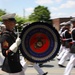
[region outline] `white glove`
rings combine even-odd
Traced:
[[[17,50],[19,45],[20,45],[21,41],[22,40],[18,37],[15,42],[15,43],[12,44],[9,49],[10,50],[15,53],[16,53]]]
[[[16,40],[16,44],[19,46],[21,42],[21,39],[18,37]]]
[[[16,52],[18,48],[17,44],[16,43],[16,42],[12,44],[9,49],[10,50],[15,53],[16,53]]]

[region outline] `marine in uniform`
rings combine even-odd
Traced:
[[[60,23],[61,28],[60,28],[59,32],[61,43],[60,49],[58,53],[57,59],[60,60],[63,54],[64,54],[64,50],[65,48],[62,42],[63,34],[63,33],[65,30],[65,26],[66,22],[62,22],[64,23]]]
[[[71,45],[71,51],[70,49],[71,56],[70,60],[67,65],[65,69],[64,75],[70,75],[71,73],[71,71],[73,67],[75,64],[75,18],[71,19],[71,21],[73,25],[73,27],[71,31],[71,36],[72,40]]]
[[[2,65],[4,58],[1,52],[2,51],[1,46],[1,42],[0,45],[0,67],[2,67]],[[1,24],[0,27],[1,28],[0,33],[0,39],[1,37],[2,32],[6,29],[6,28],[4,24]]]
[[[70,30],[71,22],[69,21],[67,22],[66,23],[66,29],[64,33],[64,38],[62,39],[65,43],[65,53],[64,54],[58,63],[59,66],[62,67],[66,67],[64,66],[63,65],[69,55],[70,48],[69,43],[70,42],[72,41]]]
[[[21,39],[18,37],[17,36],[14,32],[13,30],[15,26],[16,23],[15,16],[17,14],[13,13],[11,14],[6,14],[1,17],[5,26],[6,26],[6,30],[2,32],[1,37],[1,41],[0,39],[2,49],[2,53],[5,58],[3,62],[2,69],[4,71],[8,73],[10,74],[8,75],[24,75],[24,73],[22,69],[22,65],[20,63],[19,47],[20,43],[21,43]]]

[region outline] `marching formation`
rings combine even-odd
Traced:
[[[61,41],[61,45],[57,58],[59,61],[58,60],[58,65],[61,67],[65,67],[64,64],[66,61],[67,60],[68,60],[68,64],[66,66],[64,73],[64,75],[70,75],[71,73],[71,71],[75,64],[75,18],[71,19],[70,21],[66,22],[64,22],[60,24],[61,28],[59,32]]]
[[[8,73],[10,74],[8,75],[25,75],[25,73],[24,73],[26,70],[28,66],[29,65],[33,65],[33,66],[39,74],[40,75],[47,75],[48,73],[49,72],[45,72],[40,68],[39,64],[35,63],[33,63],[29,61],[23,57],[22,58],[20,62],[20,55],[19,50],[20,50],[19,46],[21,42],[21,38],[20,40],[19,36],[16,35],[13,30],[16,24],[16,22],[15,18],[14,18],[16,14],[14,13],[12,14],[6,14],[1,17],[3,21],[4,25],[3,24],[2,30],[0,34],[1,34],[0,45],[2,49],[1,48],[2,52],[1,50],[3,56],[5,57],[1,58],[0,56],[0,60],[1,59],[3,64],[2,64],[1,68],[2,66],[2,70]],[[65,69],[64,74],[62,75],[70,75],[71,73],[71,71],[75,64],[75,18],[71,19],[70,21],[61,23],[60,25],[61,27],[59,33],[60,34],[61,46],[59,52],[57,56],[58,61],[59,59],[58,64],[60,67],[65,67]],[[64,64],[66,61],[67,60],[69,60],[67,66],[66,64],[66,68],[64,65]]]

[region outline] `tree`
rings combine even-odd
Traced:
[[[22,30],[22,26],[21,25],[25,23],[25,18],[21,17],[17,15],[16,15],[15,19],[16,19],[18,26],[17,27],[20,32]]]
[[[18,15],[15,17],[18,24],[20,25],[24,23],[25,23],[25,18],[21,17],[19,17]]]
[[[3,10],[1,8],[0,11],[0,16],[4,15],[5,14],[7,13]]]
[[[38,5],[40,6],[35,7],[34,11],[29,17],[30,20],[35,21],[44,21],[48,22],[50,19],[50,14],[51,14],[47,7],[42,6]]]
[[[0,9],[0,17],[3,15],[7,13],[3,10],[1,9]],[[0,19],[0,21],[2,21],[1,18]]]

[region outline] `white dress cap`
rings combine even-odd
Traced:
[[[0,17],[4,20],[8,20],[6,19],[14,18],[16,14],[14,13],[10,14],[6,14]]]
[[[66,24],[66,23],[67,22],[63,22],[59,24],[62,26]]]
[[[68,26],[66,25],[71,25],[71,22],[69,21],[67,21],[65,25]]]
[[[75,18],[74,18],[69,21],[74,22],[75,22]]]

